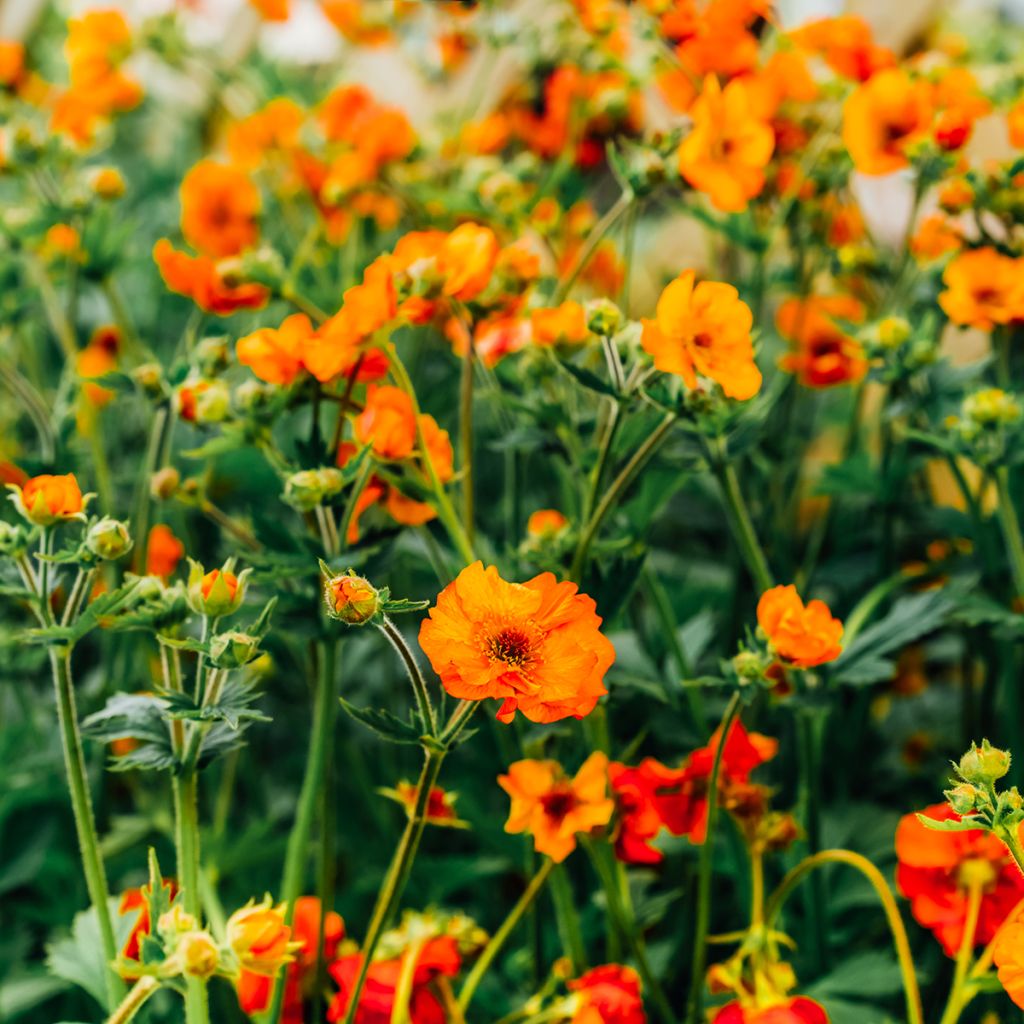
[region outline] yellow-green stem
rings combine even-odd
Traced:
[[[160,987],[159,981],[151,976],[144,976],[138,980],[124,998],[120,1004],[107,1019],[106,1024],[129,1024],[143,1005]]]
[[[976,881],[969,886],[967,909],[964,922],[961,942],[957,952],[953,981],[945,1009],[939,1024],[956,1024],[963,1009],[972,998],[973,992],[965,986],[971,964],[975,942],[978,921],[983,895],[982,885]]]

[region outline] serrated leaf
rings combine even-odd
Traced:
[[[618,392],[613,386],[591,371],[572,363],[559,360],[559,365],[580,384],[587,389],[607,396],[618,397]]]
[[[978,821],[968,817],[960,819],[952,819],[936,820],[918,812],[916,816],[922,825],[931,830],[945,832],[960,832],[976,830],[981,826]]]
[[[420,744],[423,733],[422,727],[414,721],[404,721],[386,710],[355,707],[343,698],[339,698],[342,707],[349,716],[369,728],[383,738],[392,742],[403,744]]]

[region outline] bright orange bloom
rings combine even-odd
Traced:
[[[607,756],[597,750],[589,756],[573,779],[567,777],[556,761],[521,760],[510,765],[507,774],[499,776],[498,783],[511,797],[510,813],[504,829],[509,833],[528,833],[533,836],[535,850],[560,863],[576,848],[576,834],[586,834],[609,823],[615,804],[608,794]]]
[[[437,271],[444,280],[443,291],[445,295],[460,301],[468,301],[478,295],[489,283],[499,252],[498,240],[491,229],[474,223],[464,223],[451,232],[443,243],[437,256]]]
[[[118,350],[120,346],[120,332],[116,326],[109,325],[99,328],[94,332],[89,342],[79,353],[77,359],[77,372],[83,380],[83,394],[89,404],[97,408],[106,405],[114,396],[114,392],[98,384],[89,382],[89,378],[100,377],[116,368]]]
[[[531,311],[531,324],[534,343],[542,345],[552,345],[561,343],[578,344],[586,340],[589,335],[584,308],[577,302],[569,300],[556,307],[535,309]]]
[[[738,1001],[728,1003],[718,1011],[712,1020],[712,1024],[829,1024],[829,1018],[824,1008],[813,1000],[806,997],[784,998],[767,1006],[745,1005]]]
[[[258,904],[253,901],[231,915],[225,926],[225,938],[238,960],[243,971],[273,977],[280,967],[295,960],[292,951],[297,946],[290,941],[292,929],[284,922],[285,908],[283,904],[274,908],[269,898]]]
[[[931,125],[933,110],[930,85],[925,81],[913,79],[904,69],[891,68],[881,71],[854,90],[845,103],[842,138],[858,171],[868,175],[884,175],[901,169],[908,164],[907,147],[925,137]]]
[[[753,397],[761,388],[762,376],[755,363],[751,335],[753,319],[750,308],[741,300],[734,286],[717,282],[695,283],[695,273],[688,269],[667,286],[660,296],[654,320],[643,319],[642,346],[653,357],[655,366],[662,371],[680,375],[688,388],[696,388],[698,374],[718,382],[726,396],[743,400]]]
[[[42,474],[28,479],[22,487],[7,485],[12,491],[15,505],[26,518],[38,525],[47,526],[59,521],[80,516],[84,508],[84,500],[75,475],[70,473],[63,475]]]
[[[940,214],[932,214],[923,219],[911,241],[911,251],[920,260],[936,260],[949,253],[957,251],[963,246],[963,238],[959,232],[947,218]]]
[[[1024,99],[1020,99],[1011,107],[1006,116],[1008,133],[1010,144],[1016,148],[1024,148]]]
[[[943,279],[947,289],[938,296],[939,304],[953,323],[990,331],[996,324],[1005,324],[1024,317],[1024,259],[1008,257],[989,246],[960,253],[944,268]]]
[[[47,231],[44,240],[44,248],[49,254],[62,256],[68,258],[76,258],[81,256],[81,238],[77,229],[70,225],[63,223],[53,224]]]
[[[714,76],[705,78],[702,92],[690,109],[694,127],[679,147],[679,170],[693,187],[706,194],[718,210],[733,212],[745,210],[748,200],[761,193],[765,180],[764,170],[774,150],[774,134],[769,123],[756,115],[746,84],[739,79],[729,82],[723,90]]]
[[[303,354],[314,333],[312,323],[305,314],[293,314],[285,319],[278,328],[262,328],[239,339],[236,344],[236,353],[239,363],[249,366],[258,378],[268,383],[286,386],[290,385],[304,368]]]
[[[23,75],[25,70],[25,53],[23,44],[17,40],[0,39],[0,87],[8,88],[16,86]]]
[[[385,163],[406,157],[416,145],[415,134],[406,116],[400,109],[379,104],[367,89],[359,85],[344,85],[334,89],[324,100],[317,111],[317,119],[328,142],[345,144],[348,149],[338,153],[338,162],[332,165],[332,174],[336,175],[335,186],[342,189],[366,183],[375,178]],[[354,179],[346,165],[351,158],[358,162],[361,171]]]
[[[311,995],[310,989],[315,977],[317,958],[316,951],[321,932],[321,903],[318,897],[302,896],[296,900],[292,926],[295,942],[299,944],[296,958],[289,966],[286,974],[282,1024],[304,1024],[304,1000]],[[272,977],[243,970],[236,984],[239,1004],[244,1013],[253,1015],[269,1009],[274,981]],[[344,922],[339,914],[329,910],[323,922],[323,955],[326,962],[332,961],[345,934]]]
[[[203,310],[218,315],[227,316],[241,309],[259,309],[269,300],[269,291],[262,285],[248,282],[228,283],[218,269],[215,261],[207,256],[192,256],[182,251],[174,249],[168,239],[160,239],[154,246],[153,255],[165,283],[169,290],[190,298]]]
[[[232,572],[223,572],[217,568],[207,573],[202,577],[200,588],[203,598],[209,598],[212,591],[218,579],[222,579],[227,591],[229,601],[233,602],[236,596],[239,582],[237,577]]]
[[[965,178],[957,177],[944,182],[938,192],[938,201],[940,206],[945,212],[953,214],[959,213],[968,208],[973,204],[975,197],[974,189]]]
[[[1010,919],[998,930],[993,947],[993,961],[996,966],[999,980],[1007,994],[1018,1007],[1024,1008],[1024,914],[1019,913]]]
[[[260,166],[268,154],[274,152],[289,152],[297,146],[300,131],[305,118],[305,111],[296,103],[287,97],[279,97],[270,101],[262,109],[231,125],[227,131],[226,145],[232,161],[236,166],[247,169],[254,169]]]
[[[641,996],[641,983],[638,974],[630,967],[617,964],[607,964],[592,969],[578,978],[567,982],[567,988],[575,994],[577,1007],[571,1019],[571,1024],[646,1024],[647,1019]]]
[[[553,509],[542,509],[534,512],[530,515],[527,525],[527,534],[534,538],[550,538],[565,529],[568,525],[568,520],[560,511]]]
[[[842,651],[843,624],[833,617],[827,605],[819,600],[812,600],[805,605],[793,585],[773,587],[762,594],[757,607],[758,624],[765,633],[775,653],[786,663],[799,668],[810,668],[836,659]]]
[[[360,443],[372,445],[374,454],[385,461],[398,461],[409,457],[415,449],[417,440],[415,415],[411,399],[402,389],[391,386],[369,387],[364,408],[355,421],[355,434]]]
[[[966,67],[953,67],[944,70],[933,88],[933,102],[938,112],[933,134],[939,146],[948,151],[958,150],[969,140],[976,120],[991,112],[991,103],[982,93],[976,78]]]
[[[372,618],[380,608],[380,600],[377,592],[363,577],[344,574],[329,579],[326,589],[329,604],[334,614],[350,625],[362,624]]]
[[[797,375],[801,382],[809,387],[822,388],[859,380],[867,373],[868,365],[860,344],[837,324],[837,320],[861,322],[866,314],[863,305],[851,296],[812,296],[805,299],[791,298],[782,303],[776,314],[776,325],[782,336],[796,343],[797,349],[780,360],[782,368]]]
[[[846,78],[862,82],[866,81],[883,69],[893,67],[896,63],[895,55],[888,49],[874,44],[870,26],[860,17],[853,14],[812,20],[787,35],[799,48],[820,55],[834,72]]]
[[[652,758],[645,758],[637,767],[631,767],[619,762],[609,764],[609,779],[616,803],[617,823],[615,833],[615,852],[618,859],[628,864],[654,864],[662,862],[663,854],[650,843],[661,831],[677,821],[677,816],[669,813],[667,821],[664,811],[669,802],[681,791],[681,785],[689,778],[685,769],[671,769]]]
[[[461,825],[455,807],[456,795],[434,785],[428,795],[425,818],[428,824],[442,826]],[[391,795],[403,805],[410,817],[413,813],[418,799],[418,786],[414,783],[404,780],[397,784],[393,793],[389,790],[387,795]]]
[[[248,0],[252,7],[267,21],[279,22],[288,20],[290,12],[290,0]]]
[[[159,576],[166,580],[173,574],[185,552],[184,544],[166,524],[155,524],[149,531],[146,553],[147,557],[145,572],[149,575]]]
[[[197,163],[187,172],[180,186],[182,232],[190,245],[202,254],[218,258],[234,255],[252,246],[258,238],[257,214],[260,208],[259,191],[245,172],[233,166],[206,159]]]
[[[541,574],[523,584],[505,582],[494,567],[484,568],[479,560],[461,571],[458,577],[442,591],[420,628],[419,642],[449,695],[472,700],[491,698],[502,699],[498,720],[509,722],[518,709],[533,722],[550,722],[571,716],[580,718],[590,713],[605,690],[602,679],[615,658],[614,648],[600,631],[601,620],[593,600],[577,592],[576,584],[557,581],[552,573]]]
[[[901,819],[896,831],[895,843],[898,862],[895,881],[901,893],[910,900],[911,912],[920,925],[931,930],[947,955],[953,957],[961,945],[968,908],[970,885],[982,886],[982,898],[974,940],[976,946],[990,942],[1014,907],[1024,896],[1024,879],[1001,841],[982,829],[952,832],[930,830],[920,822],[916,814],[908,814]],[[936,804],[923,809],[924,816],[940,821],[961,818],[946,804]]]

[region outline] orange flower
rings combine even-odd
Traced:
[[[509,833],[528,833],[533,836],[535,849],[559,864],[576,848],[576,834],[585,833],[608,824],[614,809],[614,801],[608,796],[607,756],[598,751],[589,756],[573,779],[569,779],[556,761],[520,760],[509,766],[508,774],[499,776],[498,783],[511,797],[510,813],[504,829]]]
[[[836,659],[842,651],[841,639],[843,632],[842,623],[833,617],[827,605],[819,600],[812,600],[805,606],[793,585],[773,587],[763,593],[758,603],[757,612],[758,624],[765,633],[775,653],[785,662],[799,668],[810,668]]]
[[[953,323],[989,330],[998,324],[1004,324],[1024,316],[1024,259],[1008,257],[989,246],[960,253],[946,267],[942,277],[947,289],[938,296],[939,304]]]
[[[996,966],[999,980],[1007,994],[1018,1007],[1024,1008],[1024,914],[1018,913],[1000,928],[994,941],[993,950],[993,961]]]
[[[304,368],[303,353],[314,333],[311,321],[305,314],[293,314],[285,319],[278,328],[262,328],[239,339],[236,344],[236,353],[239,363],[249,366],[258,378],[268,383],[286,386],[290,385]]]
[[[973,945],[984,945],[992,940],[1011,911],[1024,896],[1024,879],[1001,841],[991,834],[980,829],[952,832],[931,830],[921,823],[916,814],[908,814],[901,819],[896,831],[895,844],[898,861],[896,883],[901,893],[910,900],[911,912],[920,925],[931,930],[947,955],[953,957],[962,943],[971,885],[982,886],[982,898]],[[959,820],[960,816],[945,803],[924,808],[923,815],[939,821]]]
[[[9,88],[16,86],[25,72],[25,53],[23,44],[17,40],[0,39],[0,87]]]
[[[154,246],[153,255],[168,290],[190,297],[202,310],[218,315],[227,316],[241,309],[259,309],[269,300],[269,291],[262,285],[247,282],[228,284],[212,259],[206,256],[192,256],[173,248],[168,239],[160,239]]]
[[[568,525],[568,520],[560,511],[553,509],[542,509],[534,512],[530,515],[527,525],[527,533],[530,537],[543,539],[552,537],[564,530]]]
[[[67,224],[59,223],[53,225],[47,230],[44,240],[44,248],[49,254],[62,256],[71,259],[81,257],[81,239],[78,230]]]
[[[375,589],[362,577],[346,574],[342,574],[327,581],[325,592],[331,613],[350,625],[360,625],[368,621],[376,615],[381,606],[380,597]]]
[[[321,900],[312,896],[303,896],[296,899],[292,927],[297,947],[295,960],[290,964],[286,975],[282,1024],[304,1024],[304,999],[311,994],[309,990],[314,979],[317,960],[316,950],[322,933],[324,961],[332,961],[345,934],[344,922],[339,914],[330,910],[324,918],[321,932]],[[269,1009],[274,981],[272,977],[243,970],[236,984],[239,1004],[244,1013],[253,1015]]]
[[[306,115],[299,105],[289,98],[280,97],[272,100],[260,110],[230,126],[227,131],[226,144],[232,161],[236,166],[247,169],[254,169],[260,166],[269,152],[289,152],[297,145],[300,131]]]
[[[222,580],[223,585],[226,589],[226,598],[228,602],[235,602],[239,581],[235,574],[214,569],[204,575],[201,580],[200,589],[203,598],[208,600],[218,580]]]
[[[391,386],[375,386],[369,388],[364,408],[355,421],[355,432],[359,443],[372,445],[374,454],[385,461],[397,461],[410,457],[416,446],[416,424],[413,405],[409,395],[399,388]]]
[[[166,524],[156,524],[149,531],[146,553],[146,574],[159,576],[166,580],[173,574],[185,552],[185,546]]]
[[[285,922],[285,905],[274,907],[269,898],[258,904],[252,901],[231,915],[225,926],[225,939],[237,958],[242,970],[265,976],[274,976],[280,967],[295,960],[292,952],[298,944],[290,942],[291,929]]]
[[[518,709],[533,722],[551,722],[570,716],[580,718],[589,714],[605,691],[603,676],[616,657],[611,643],[601,634],[593,600],[578,593],[575,583],[557,581],[552,573],[541,574],[523,584],[505,582],[494,567],[484,568],[479,560],[466,568],[442,591],[420,628],[419,642],[449,695],[472,700],[491,698],[502,699],[498,720],[509,722]]]
[[[774,134],[768,122],[756,116],[746,84],[740,80],[732,80],[723,90],[713,75],[705,79],[702,92],[690,109],[694,127],[679,147],[679,171],[693,187],[707,194],[713,205],[720,210],[734,212],[745,209],[748,201],[760,193],[765,182],[764,170],[774,150]]]
[[[120,332],[116,326],[109,325],[96,329],[87,345],[79,353],[77,359],[77,370],[79,375],[85,382],[83,386],[83,394],[89,404],[97,408],[106,405],[114,396],[114,392],[98,384],[88,382],[90,378],[96,378],[114,370],[117,364],[117,355],[120,344]]]
[[[861,17],[854,15],[845,15],[811,21],[789,33],[789,38],[800,48],[821,56],[836,73],[846,78],[862,82],[866,81],[883,69],[893,67],[896,63],[895,55],[889,50],[874,43],[870,26]]]
[[[586,316],[584,309],[578,302],[569,300],[556,307],[535,309],[531,311],[531,324],[534,343],[542,345],[552,345],[560,343],[579,344],[586,340],[588,336]]]
[[[180,187],[182,232],[190,245],[202,254],[218,258],[234,255],[253,245],[258,237],[257,215],[260,208],[259,192],[247,175],[236,167],[206,159],[195,164],[184,177]]]
[[[891,68],[879,72],[854,90],[845,103],[842,138],[858,171],[870,175],[884,175],[901,169],[908,164],[906,151],[911,144],[924,138],[930,126],[933,112],[930,87],[927,82],[913,79],[904,69]]]
[[[754,360],[751,332],[753,318],[749,307],[739,299],[737,290],[729,284],[715,282],[702,282],[695,285],[694,271],[685,271],[665,288],[658,300],[655,320],[643,319],[643,348],[651,354],[658,369],[680,375],[688,388],[696,388],[698,374],[716,381],[728,397],[748,400],[760,390],[762,378]]]
[[[824,1008],[812,999],[798,996],[793,998],[781,997],[767,1005],[745,1005],[738,1001],[731,1002],[722,1007],[713,1018],[711,1024],[829,1024],[829,1018]]]
[[[260,14],[263,19],[268,21],[279,22],[288,20],[290,9],[290,0],[248,0],[252,7]]]
[[[943,71],[933,89],[933,101],[938,113],[933,132],[938,145],[948,151],[958,150],[969,140],[976,120],[991,112],[991,103],[982,93],[976,78],[966,67],[952,67]]]
[[[812,296],[805,299],[791,298],[782,303],[776,314],[776,324],[780,334],[797,345],[797,351],[784,356],[780,361],[782,368],[797,375],[802,383],[810,387],[823,388],[861,379],[867,371],[868,365],[861,347],[858,342],[838,326],[836,319],[861,323],[865,314],[863,305],[851,296]]]
[[[1008,133],[1010,144],[1016,148],[1024,148],[1024,99],[1019,99],[1009,110],[1006,116]]]
[[[489,283],[499,252],[498,240],[491,229],[472,223],[464,223],[448,234],[437,255],[437,271],[443,278],[443,294],[460,301],[468,301],[478,295]]]
[[[455,808],[456,794],[451,793],[438,786],[433,786],[428,795],[425,817],[426,822],[437,826],[464,827],[465,823],[460,821]],[[398,783],[393,791],[381,791],[386,795],[390,796],[402,804],[409,816],[413,816],[418,798],[418,786],[414,783],[404,780]]]
[[[73,473],[62,475],[45,474],[30,478],[21,487],[11,484],[6,485],[12,492],[12,500],[20,513],[31,522],[41,526],[49,526],[58,521],[81,517],[86,502]]]
[[[567,988],[574,993],[577,1007],[571,1019],[571,1024],[646,1024],[647,1019],[641,996],[641,983],[638,974],[630,967],[617,964],[608,964],[591,969],[579,978],[567,981]]]
[[[953,214],[962,212],[973,204],[975,196],[974,189],[965,178],[958,177],[945,182],[941,187],[938,194],[938,203],[945,212]]]
[[[664,810],[675,795],[681,793],[681,785],[688,777],[686,769],[670,769],[653,758],[646,758],[637,766],[631,767],[619,762],[609,764],[609,778],[616,804],[617,823],[615,831],[615,853],[617,858],[627,864],[656,864],[662,862],[663,854],[650,843],[662,830],[678,820],[676,815],[664,816]]]
[[[919,260],[937,260],[948,253],[957,251],[962,247],[963,239],[959,232],[947,218],[940,214],[932,214],[923,219],[911,241],[911,250]]]

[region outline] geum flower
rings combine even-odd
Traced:
[[[300,944],[291,940],[292,928],[285,923],[285,904],[274,906],[268,896],[260,903],[251,900],[247,905],[234,912],[228,919],[225,926],[225,939],[237,959],[241,971],[271,977],[285,964],[292,963],[295,959],[293,954]]]
[[[665,828],[670,827],[663,813],[664,802],[680,792],[686,777],[685,769],[671,769],[652,758],[645,758],[637,767],[631,767],[619,762],[609,764],[609,779],[615,800],[617,819],[614,834],[614,847],[617,859],[629,864],[654,864],[662,862],[663,854],[650,843]]]
[[[608,964],[596,967],[577,978],[567,982],[567,988],[573,993],[576,1007],[571,1024],[646,1024],[647,1019],[642,1000],[640,979],[636,971],[626,965]]]
[[[431,939],[421,946],[414,946],[400,957],[374,960],[370,965],[354,1018],[355,1024],[390,1024],[399,982],[405,969],[405,958],[410,955],[417,955],[408,1007],[408,1016],[412,1024],[446,1024],[447,1016],[442,1004],[433,990],[433,982],[440,977],[455,977],[461,966],[461,959],[455,938],[446,935]],[[340,988],[328,1008],[327,1020],[333,1022],[345,1019],[353,990],[362,965],[362,953],[355,953],[341,957],[330,966],[330,974]]]
[[[842,651],[843,624],[833,617],[827,605],[819,600],[812,600],[805,606],[793,585],[774,587],[762,594],[757,607],[758,624],[766,635],[775,654],[787,664],[799,668],[811,668],[835,659]]]
[[[760,193],[765,183],[764,171],[774,151],[775,135],[769,122],[757,115],[745,82],[738,79],[730,81],[723,90],[715,76],[707,76],[702,91],[690,110],[694,127],[680,145],[678,156],[680,174],[696,189],[706,194],[717,209],[728,212],[737,212],[745,209],[749,200]]]
[[[865,314],[863,305],[851,296],[811,296],[804,299],[792,298],[782,302],[776,314],[776,325],[780,335],[795,344],[795,350],[781,358],[780,366],[798,377],[801,383],[809,387],[825,388],[859,380],[867,373],[868,364],[860,343],[838,325],[837,321],[862,322]]]
[[[88,498],[83,496],[74,473],[61,475],[42,474],[29,479],[21,486],[14,484],[6,485],[11,492],[10,499],[20,513],[32,523],[42,526],[49,526],[55,523],[72,519],[84,519],[84,511]]]
[[[986,330],[1024,318],[1024,259],[1007,256],[990,247],[984,247],[963,252],[952,259],[943,272],[943,279],[946,289],[938,297],[939,305],[954,324]]]
[[[798,996],[784,999],[771,1005],[764,1006],[746,1005],[738,1001],[730,1002],[720,1009],[712,1019],[712,1024],[829,1024],[829,1018],[823,1007],[812,999]]]
[[[553,722],[569,716],[581,718],[590,713],[606,690],[602,679],[616,656],[611,643],[600,631],[601,619],[591,598],[578,593],[575,583],[557,581],[552,573],[541,574],[522,584],[504,581],[493,566],[485,569],[479,560],[461,571],[458,577],[442,591],[420,628],[419,642],[447,692],[457,698],[472,700],[494,698],[503,701],[496,717],[505,722],[511,721],[517,709],[534,722]]]
[[[718,282],[695,282],[695,271],[687,270],[665,288],[658,301],[655,319],[643,319],[642,344],[659,370],[679,375],[690,390],[698,387],[698,374],[717,382],[728,397],[744,400],[753,397],[761,388],[762,376],[755,363],[751,333],[753,318],[750,308],[741,300],[734,286]]]
[[[197,163],[187,172],[180,186],[182,232],[187,242],[200,253],[218,259],[235,255],[252,246],[257,240],[259,231],[257,217],[260,207],[259,192],[246,173],[238,168],[207,159]]]
[[[896,883],[901,893],[910,900],[911,913],[921,926],[931,930],[948,956],[955,956],[962,942],[972,886],[980,887],[981,899],[973,945],[984,945],[992,940],[1007,917],[1024,896],[1024,878],[1001,841],[982,829],[950,832],[930,830],[912,813],[901,818],[895,836],[897,859]],[[937,821],[959,820],[960,816],[946,803],[926,807],[921,813]]]
[[[521,760],[510,765],[507,774],[499,776],[498,783],[511,797],[510,813],[504,829],[509,833],[528,833],[533,837],[535,849],[560,864],[577,846],[577,834],[587,834],[608,824],[614,810],[614,802],[608,794],[608,760],[602,752],[594,752],[583,764],[574,778],[569,778],[557,762],[549,760]]]
[[[282,1019],[283,1024],[304,1024],[303,1002],[310,994],[308,990],[314,980],[317,961],[317,946],[323,934],[323,957],[328,963],[335,958],[338,946],[345,935],[344,923],[340,915],[332,911],[328,912],[321,925],[321,900],[313,896],[303,896],[296,899],[292,925],[292,930],[296,944],[295,959],[287,966]],[[269,1009],[274,982],[274,977],[243,970],[236,983],[240,1008],[249,1016]]]
[[[236,283],[229,279],[215,260],[205,255],[193,255],[174,248],[168,238],[157,240],[153,250],[153,256],[166,286],[169,290],[188,297],[204,311],[222,316],[230,315],[242,309],[258,309],[266,304],[270,296],[268,289],[260,284],[242,281]]]
[[[999,929],[993,945],[993,961],[997,969],[998,979],[1013,1002],[1019,1007],[1024,1008],[1024,913],[1018,912]]]

